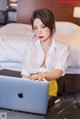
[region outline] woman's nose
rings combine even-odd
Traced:
[[[36,32],[41,33],[41,29],[37,29],[39,30]]]

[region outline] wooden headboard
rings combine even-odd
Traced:
[[[52,10],[52,0],[18,0],[17,11],[17,22],[24,23],[30,23],[30,19],[33,11],[37,9],[44,8],[50,8],[48,9]]]
[[[37,9],[43,8],[47,8],[51,10],[52,10],[53,14],[54,13],[56,21],[69,21],[75,23],[77,23],[77,19],[73,18],[73,12],[74,6],[80,6],[80,2],[76,3],[78,2],[72,3],[60,3],[59,0],[18,0],[17,11],[17,22],[20,23],[25,23],[30,24],[30,19],[33,11]]]

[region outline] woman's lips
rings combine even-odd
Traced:
[[[39,36],[40,40],[41,39],[45,36]]]

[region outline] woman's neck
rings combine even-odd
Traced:
[[[46,47],[50,47],[52,43],[52,35],[50,38],[46,39],[46,40],[41,42],[41,44],[43,48]]]

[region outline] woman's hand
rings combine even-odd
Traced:
[[[26,79],[30,79],[30,76],[23,75],[22,78]]]
[[[37,73],[39,74],[33,74],[30,78],[30,79],[35,80],[43,81],[47,81],[45,78],[45,74],[41,73]]]

